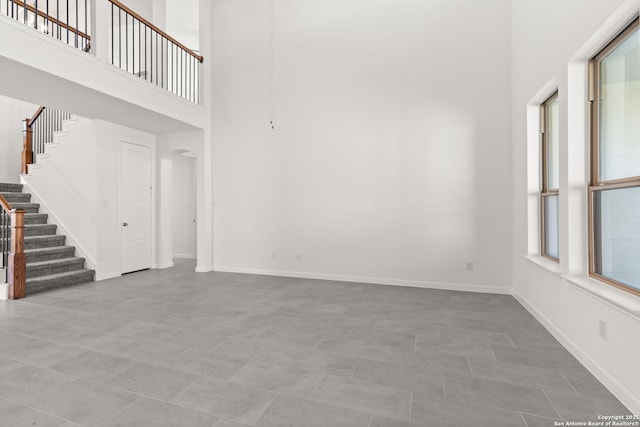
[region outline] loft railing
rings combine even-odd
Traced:
[[[40,106],[32,118],[24,119],[23,124],[22,174],[28,174],[28,165],[35,163],[37,161],[37,157],[45,152],[47,144],[53,142],[55,133],[62,130],[63,122],[70,119],[73,115],[51,108]]]
[[[204,61],[203,57],[185,46],[153,24],[117,0],[108,0],[112,6],[111,63],[116,66],[169,91],[193,103],[200,104],[200,64]]]
[[[9,299],[15,299],[24,298],[26,291],[26,256],[24,252],[24,211],[13,209],[3,196],[0,195],[0,268],[4,270],[6,282],[9,286]]]
[[[90,51],[91,41],[89,25],[90,19],[89,0],[32,0],[27,3],[23,0],[0,0],[1,13],[5,15],[69,45],[73,46],[86,52]]]

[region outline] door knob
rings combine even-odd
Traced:
[[[127,227],[129,224],[126,222],[125,221],[122,225],[124,226],[122,227]]]

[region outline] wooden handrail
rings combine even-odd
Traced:
[[[111,3],[140,21],[152,29],[160,34],[175,45],[181,48],[189,54],[195,58],[201,63],[204,61],[204,57],[197,54],[191,49],[182,44],[155,25],[119,1],[117,0],[107,0]]]
[[[39,117],[45,109],[47,107],[43,106],[40,106],[31,119],[25,119],[28,127],[31,127],[33,124]]]
[[[0,205],[6,213],[10,213],[13,209],[11,206],[1,194],[0,195]]]
[[[13,0],[13,3],[21,7],[25,8],[33,13],[35,13],[39,16],[46,19],[48,22],[52,22],[57,25],[79,36],[88,40],[91,40],[91,36],[82,32],[77,29],[70,26],[66,24],[38,9],[28,4],[21,0]]]

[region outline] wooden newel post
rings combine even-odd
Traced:
[[[33,135],[32,128],[30,124],[31,120],[27,118],[23,120],[23,140],[22,161],[21,174],[28,174],[28,165],[33,164]]]
[[[24,252],[24,211],[15,209],[10,212],[11,220],[11,244],[10,253],[8,258],[7,277],[9,288],[9,299],[17,299],[24,298],[26,294],[26,256]]]

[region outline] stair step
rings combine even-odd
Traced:
[[[17,193],[22,192],[23,185],[22,184],[8,183],[0,183],[0,192],[15,192]]]
[[[24,217],[25,222],[25,226],[26,225],[47,224],[48,218],[48,214],[36,213],[26,213]]]
[[[15,203],[29,203],[31,199],[31,194],[27,193],[17,192],[4,192],[0,191],[0,193],[9,203],[13,205]]]
[[[32,236],[39,236],[54,235],[56,234],[57,226],[54,224],[31,224],[26,226],[25,227],[25,237]]]
[[[74,257],[75,258],[58,259],[32,263],[27,263],[27,278],[31,278],[61,273],[83,269],[85,261],[85,259]]]
[[[25,250],[34,249],[65,246],[64,245],[67,236],[61,235],[55,235],[51,236],[33,236],[25,237]]]
[[[48,236],[56,234],[57,226],[54,224],[30,224],[25,226],[24,233],[25,237],[38,236]],[[5,230],[0,228],[0,239],[3,239],[5,236]]]
[[[12,208],[17,209],[21,209],[25,211],[27,213],[38,213],[39,211],[40,205],[36,203],[11,203]]]
[[[54,247],[37,249],[24,250],[27,257],[27,263],[35,263],[53,260],[64,259],[69,258],[73,258],[75,253],[75,248],[71,246],[62,246],[58,247]]]
[[[28,278],[26,282],[26,290],[28,296],[34,293],[70,286],[93,281],[96,273],[92,270],[84,269],[80,270],[31,278]]]

